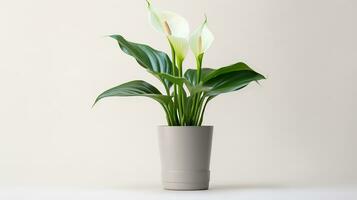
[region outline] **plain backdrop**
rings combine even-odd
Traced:
[[[92,109],[92,104],[96,96],[104,90],[130,80],[142,79],[159,86],[159,82],[138,65],[135,60],[122,53],[115,41],[104,36],[111,34],[121,34],[130,40],[147,44],[169,53],[165,38],[150,27],[145,0],[64,0],[60,1],[38,0],[0,0],[0,185],[43,185],[115,187],[129,185],[160,184],[160,169],[156,126],[165,124],[164,114],[158,103],[146,98],[117,98],[105,99]],[[238,92],[219,96],[208,105],[204,124],[215,126],[211,164],[212,183],[239,185],[302,185],[357,184],[357,81],[355,77],[357,73],[357,1],[351,0],[221,0],[217,1],[199,0],[155,0],[152,4],[179,13],[189,21],[191,31],[202,22],[206,12],[210,28],[215,36],[215,41],[206,54],[205,67],[217,68],[240,61],[245,62],[267,77],[260,86],[254,83]],[[191,52],[183,65],[195,67]]]

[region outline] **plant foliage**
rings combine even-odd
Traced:
[[[166,90],[162,93],[155,87],[149,83],[141,80],[131,81],[109,89],[100,94],[96,99],[94,104],[105,97],[122,96],[142,96],[151,98],[157,101],[162,107],[165,112],[167,122],[169,126],[202,126],[204,115],[207,103],[215,97],[223,93],[233,92],[241,89],[247,86],[250,82],[257,81],[264,79],[264,76],[255,71],[246,64],[242,62],[238,62],[234,64],[216,69],[202,67],[204,54],[213,40],[213,36],[207,26],[207,17],[201,26],[188,38],[179,34],[175,35],[175,31],[181,34],[179,28],[183,27],[182,23],[186,23],[183,18],[173,13],[168,16],[152,8],[150,2],[148,2],[148,7],[151,14],[154,27],[165,33],[169,42],[171,49],[171,58],[165,53],[155,49],[147,45],[133,42],[126,40],[122,35],[111,35],[110,37],[116,40],[121,50],[136,60],[140,66],[144,68],[151,74],[160,80]],[[183,61],[189,44],[196,57],[196,69],[187,69],[183,74]]]

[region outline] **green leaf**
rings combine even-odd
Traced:
[[[174,84],[176,84],[181,87],[183,88],[184,83],[185,84],[187,88],[190,92],[191,94],[194,88],[194,86],[186,79],[182,77],[178,77],[163,73],[162,73],[158,75],[163,78],[164,78]]]
[[[162,95],[160,91],[152,85],[144,81],[140,80],[135,80],[120,85],[105,91],[97,97],[93,105],[93,106],[100,100],[106,97],[123,96],[140,96],[149,97],[157,101],[161,104],[163,104],[167,105],[172,102],[171,101],[171,97],[170,96]]]
[[[155,76],[161,80],[165,86],[165,87],[170,88],[172,84],[168,81],[161,78],[156,74],[161,73],[173,74],[172,67],[172,63],[169,57],[166,53],[154,49],[147,45],[143,44],[136,43],[128,41],[120,35],[111,35],[110,37],[115,39],[118,43],[123,52],[135,58],[137,62]]]
[[[184,76],[192,85],[196,85],[197,83],[197,69],[187,69],[184,75]],[[214,69],[208,68],[202,68],[201,71],[201,80],[203,80],[207,75],[213,71],[214,71]]]
[[[173,76],[169,74],[163,73],[161,73],[157,75],[165,79],[166,79],[170,82],[174,84],[176,84],[180,86],[184,86],[183,85],[187,80],[183,78],[175,76]]]
[[[202,88],[204,88],[205,94],[207,96],[215,96],[220,94],[239,90],[248,85],[252,81],[257,81],[265,78],[264,76],[256,72],[244,63],[240,62],[235,64],[215,70],[207,74],[203,79]]]

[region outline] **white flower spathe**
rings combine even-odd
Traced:
[[[191,34],[189,42],[190,43],[190,47],[196,58],[201,54],[206,52],[214,40],[214,37],[212,33],[209,29],[207,25],[207,19],[205,16],[205,20],[201,26],[199,27]]]
[[[164,34],[168,39],[178,58],[182,60],[184,59],[187,53],[189,44],[188,42],[189,32],[189,27],[188,23],[185,18],[173,12],[169,11],[162,11],[155,8],[151,5],[150,1],[146,1],[148,2],[148,6],[150,21],[153,27],[159,32]]]

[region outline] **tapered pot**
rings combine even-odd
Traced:
[[[209,188],[210,172],[209,168],[210,164],[210,160],[213,126],[158,126],[159,138],[159,144],[161,160],[162,174],[162,183],[164,189],[173,190],[205,190]]]

